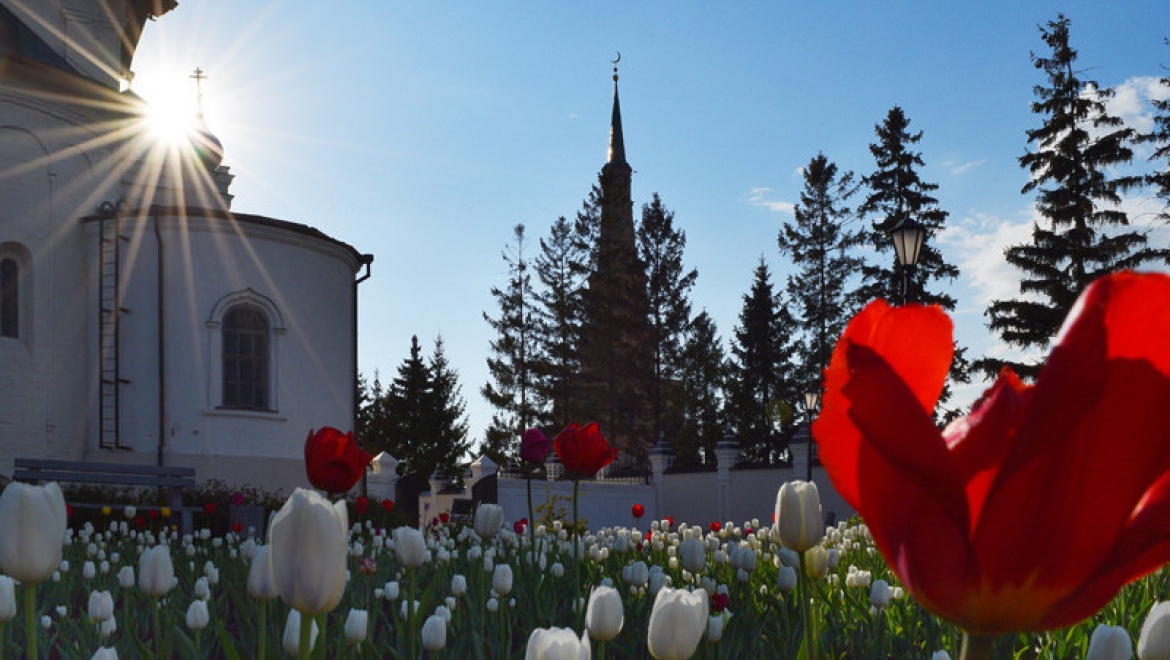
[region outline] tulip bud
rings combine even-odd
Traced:
[[[117,629],[116,617],[113,615],[103,621],[99,625],[99,633],[102,639],[105,639],[111,636]]]
[[[796,586],[798,581],[798,577],[794,568],[786,565],[779,568],[777,581],[778,587],[783,593],[790,593]]]
[[[209,623],[209,610],[206,600],[195,599],[190,605],[186,613],[186,624],[188,628],[194,631],[201,630],[207,627]]]
[[[346,640],[351,644],[362,642],[367,638],[368,630],[368,611],[355,609],[351,609],[348,613],[344,626],[344,632]]]
[[[437,613],[428,617],[424,623],[421,630],[422,645],[424,649],[433,653],[444,649],[446,645],[447,627],[447,619]]]
[[[591,647],[587,633],[583,633],[579,639],[571,628],[537,628],[532,631],[528,640],[525,660],[589,660],[591,656]]]
[[[1140,660],[1150,660],[1170,658],[1170,601],[1161,601],[1152,606],[1142,627],[1139,638],[1137,649],[1137,654]]]
[[[827,553],[824,547],[819,545],[811,548],[804,553],[805,563],[805,571],[808,577],[815,579],[823,577],[828,573],[827,558]]]
[[[819,495],[815,482],[792,481],[782,485],[778,492],[775,507],[776,526],[779,531],[781,544],[797,552],[804,552],[821,542],[825,532]]]
[[[506,596],[511,592],[513,584],[513,573],[510,566],[506,564],[495,565],[492,581],[492,588],[501,596]]]
[[[648,625],[647,640],[650,653],[657,658],[689,658],[694,655],[702,635],[708,624],[708,595],[702,588],[692,592],[677,589],[663,588],[658,593],[654,602]]]
[[[114,602],[110,591],[94,591],[90,594],[87,611],[90,621],[101,623],[114,615]]]
[[[385,584],[384,589],[384,598],[391,601],[399,599],[400,594],[400,584],[396,581],[392,581]]]
[[[270,558],[275,586],[281,598],[293,608],[310,617],[332,610],[340,600],[345,587],[348,514],[344,500],[333,504],[315,491],[297,488],[271,520],[269,534]]]
[[[465,575],[457,574],[452,577],[451,588],[452,596],[459,597],[465,594],[467,590],[467,581]]]
[[[169,547],[165,545],[156,545],[143,553],[140,559],[138,575],[138,586],[146,595],[156,598],[162,597],[174,586],[175,578]]]
[[[299,648],[299,637],[302,618],[301,613],[295,609],[290,609],[286,624],[282,638],[282,646],[286,653],[291,656],[298,656]],[[313,648],[319,629],[315,621],[311,617],[308,619],[310,626],[309,648]]]
[[[496,504],[484,503],[480,503],[475,511],[474,524],[474,529],[477,535],[482,539],[486,541],[494,537],[499,531],[502,526],[504,517],[504,511],[502,507]]]
[[[136,583],[134,568],[128,565],[121,568],[117,575],[119,586],[124,589],[132,588]]]
[[[404,567],[410,569],[416,568],[425,562],[427,550],[425,540],[420,531],[411,527],[404,526],[393,529],[392,536],[395,550],[398,561]]]
[[[726,623],[731,617],[730,611],[724,611],[708,617],[707,636],[708,643],[718,643],[721,639]]]
[[[592,590],[587,606],[585,618],[585,624],[590,637],[599,641],[610,641],[619,634],[624,624],[624,609],[620,593],[612,588],[605,586],[598,586]]]
[[[119,657],[116,648],[99,647],[90,660],[119,660]]]
[[[1085,660],[1130,660],[1133,656],[1133,645],[1128,633],[1125,628],[1118,626],[1108,626],[1100,623],[1094,630],[1091,636],[1089,645]]]
[[[878,580],[873,582],[870,593],[870,601],[872,606],[878,609],[882,609],[888,606],[890,600],[891,592],[887,580]]]
[[[701,541],[697,539],[689,539],[684,541],[679,545],[678,552],[683,569],[693,573],[699,573],[705,568],[707,556],[706,555],[706,549]]]
[[[270,546],[266,545],[261,545],[252,548],[252,563],[249,570],[247,585],[247,590],[250,596],[262,601],[267,601],[279,595],[276,588],[272,570]]]

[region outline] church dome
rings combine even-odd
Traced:
[[[209,172],[214,172],[222,162],[224,157],[224,149],[222,143],[207,127],[205,123],[201,122],[199,126],[192,136],[191,144],[199,160]]]

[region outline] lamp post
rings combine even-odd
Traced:
[[[910,287],[911,277],[916,267],[926,235],[926,228],[919,223],[907,217],[894,225],[888,232],[894,244],[898,264],[902,274],[902,305],[910,301]]]
[[[815,413],[819,405],[820,395],[819,390],[811,389],[804,394],[806,414],[806,422],[809,427],[809,439],[808,456],[806,474],[806,481],[812,482],[812,466],[816,453],[816,443],[811,434],[811,425]]]

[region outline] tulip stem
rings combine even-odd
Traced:
[[[993,658],[993,652],[996,639],[994,636],[982,635],[970,635],[964,631],[960,655],[960,660],[981,660]]]
[[[531,560],[530,568],[532,569],[532,573],[535,573],[536,562],[535,531],[535,520],[532,493],[532,473],[529,472],[527,480],[527,498],[529,514],[529,519],[528,528],[530,540]]]
[[[26,642],[27,657],[31,660],[36,660],[38,656],[38,646],[36,634],[36,624],[35,593],[36,585],[32,584],[24,584],[23,590]]]
[[[155,652],[157,657],[165,657],[163,649],[161,634],[161,628],[159,618],[159,606],[158,599],[152,597],[150,602],[151,608],[152,629]]]
[[[304,612],[300,612],[300,624],[298,648],[298,656],[300,660],[309,660],[311,651],[310,647],[311,633],[313,618]]]
[[[259,645],[257,657],[261,659],[266,658],[267,624],[266,620],[267,600],[260,600],[259,605],[259,622],[258,629]]]
[[[819,655],[816,645],[816,638],[811,601],[811,580],[807,573],[806,564],[806,553],[801,551],[800,556],[799,579],[799,591],[800,605],[806,652],[805,657],[811,660],[815,660]]]
[[[571,537],[573,545],[574,573],[574,607],[576,612],[577,630],[583,626],[583,621],[584,613],[582,608],[578,607],[581,589],[580,574],[579,537],[578,539],[579,530],[578,526],[579,522],[578,510],[579,490],[580,478],[574,478],[573,501],[573,533]]]

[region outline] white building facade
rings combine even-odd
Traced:
[[[129,78],[134,47],[148,18],[161,16],[174,7],[173,0],[47,0],[35,3],[0,0],[0,305],[0,474],[11,474],[13,458],[22,457],[192,466],[199,480],[215,478],[277,491],[306,484],[302,448],[309,429],[330,426],[350,430],[355,420],[357,285],[369,274],[372,257],[307,225],[231,211],[230,175],[217,140],[206,130],[182,144],[162,144],[145,130],[142,99],[121,90]]]

